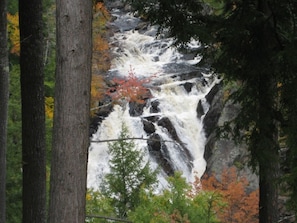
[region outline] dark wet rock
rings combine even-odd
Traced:
[[[172,77],[173,79],[177,79],[182,81],[185,80],[189,80],[195,78],[202,78],[203,75],[202,75],[200,70],[199,69],[187,68],[187,66],[183,65],[179,65],[179,67],[176,65],[172,65],[172,67],[170,67],[166,68],[166,72],[171,73],[173,73]],[[176,69],[180,69],[180,71],[179,71]],[[172,68],[173,70],[171,70]],[[176,70],[174,70],[175,68]]]
[[[109,105],[105,106],[101,108],[96,112],[96,116],[103,117],[107,117],[110,113],[112,110],[112,105]]]
[[[188,93],[190,93],[192,89],[193,85],[193,83],[189,82],[187,82],[183,84],[183,86]]]
[[[154,133],[150,135],[149,138],[148,142],[149,150],[150,151],[160,151],[161,149],[161,143],[162,143],[161,141],[162,139],[160,135],[156,133]]]
[[[213,99],[214,99],[216,95],[220,93],[219,91],[222,91],[222,82],[218,83],[220,84],[217,84],[213,87],[212,88],[209,92],[205,97],[206,99],[209,104],[214,104],[216,103],[216,101],[213,103]]]
[[[132,117],[136,117],[142,115],[143,111],[144,106],[145,108],[145,103],[140,104],[142,103],[133,102],[129,102],[129,113]]]
[[[97,111],[96,111],[94,116],[92,117],[90,121],[90,125],[89,136],[91,137],[98,129],[98,127],[107,116],[112,112],[113,106],[111,102],[111,97],[107,95],[106,94],[100,102],[99,100]]]
[[[152,122],[156,122],[160,119],[160,115],[153,115],[149,116],[145,116],[144,118],[149,121]]]
[[[152,122],[145,119],[142,119],[144,131],[148,134],[150,134],[154,133],[156,129],[155,128],[154,124]]]
[[[222,85],[218,85],[218,84],[214,86],[208,94],[207,93],[206,99],[210,105],[209,111],[206,114],[203,120],[203,124],[206,137],[209,137],[212,132],[216,129],[218,121],[220,117],[224,106],[223,99],[223,94]]]
[[[204,109],[202,105],[202,101],[200,99],[197,105],[196,111],[197,115],[197,118],[201,119],[201,117],[205,114]]]
[[[155,100],[151,101],[150,113],[156,113],[160,112],[160,110],[158,106],[159,106],[160,102],[158,100]]]
[[[205,146],[204,154],[204,158],[208,163],[208,160],[210,160],[213,154],[214,150],[213,148],[214,148],[215,143],[217,139],[216,135],[214,134],[216,133],[214,133],[210,135],[207,139]]]
[[[158,122],[157,124],[160,126],[161,126],[167,129],[167,130],[171,136],[173,140],[180,141],[180,140],[172,123],[169,118],[165,117],[162,117]]]
[[[92,117],[90,121],[89,132],[89,137],[93,137],[91,136],[96,133],[98,129],[98,125],[104,120],[104,117],[97,116],[93,116],[95,117]]]
[[[184,144],[180,139],[178,136],[176,131],[172,123],[169,118],[165,117],[164,117],[160,119],[157,124],[160,126],[161,126],[167,130],[171,137],[175,142],[172,143],[176,143],[175,146],[176,150],[179,151],[180,155],[185,158],[183,159],[188,161],[186,161],[186,162],[190,171],[191,167],[192,169],[192,164],[193,158],[191,154]]]
[[[154,133],[150,135],[148,142],[148,147],[150,154],[156,161],[164,172],[168,175],[170,176],[174,174],[174,169],[173,165],[170,160],[170,158],[168,154],[168,150],[166,146],[162,141],[162,140],[161,136],[155,133]]]
[[[212,109],[214,110],[211,110],[206,114],[204,119],[203,120],[204,125],[204,129],[206,137],[209,137],[212,132],[216,129],[218,120],[220,116],[219,110]]]
[[[202,75],[200,70],[194,70],[196,71],[189,72],[185,72],[180,75],[179,76],[180,80],[189,80],[195,78],[202,78]]]

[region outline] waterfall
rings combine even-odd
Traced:
[[[152,97],[147,100],[145,105],[141,107],[141,112],[135,115],[131,113],[131,104],[115,105],[112,111],[101,123],[97,131],[92,137],[92,141],[118,138],[123,123],[128,127],[130,136],[135,138],[154,139],[151,141],[135,140],[136,148],[144,152],[146,160],[150,161],[152,168],[162,167],[158,177],[160,188],[167,186],[166,177],[176,171],[181,171],[186,179],[191,182],[196,173],[199,177],[205,172],[206,163],[203,157],[206,138],[203,129],[203,116],[197,114],[198,103],[205,113],[208,107],[205,97],[215,83],[214,77],[204,68],[198,66],[201,57],[193,53],[197,48],[201,47],[199,41],[193,41],[187,46],[188,54],[181,54],[177,48],[172,46],[173,39],[157,36],[157,27],[145,25],[139,18],[134,17],[131,13],[123,12],[118,9],[113,9],[112,14],[115,18],[111,25],[116,31],[110,41],[114,57],[108,77],[126,77],[131,67],[138,78],[153,77],[150,84],[148,84]],[[103,175],[109,172],[108,162],[109,158],[107,143],[94,143],[90,144],[88,167],[88,187],[98,188]]]

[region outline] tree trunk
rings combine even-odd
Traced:
[[[278,222],[279,218],[278,209],[278,189],[276,179],[277,181],[278,174],[277,176],[278,170],[278,164],[277,162],[273,163],[273,162],[267,160],[267,165],[260,164],[259,171],[260,169],[260,175],[259,180],[260,178],[259,187],[260,191],[259,208],[259,222],[262,223],[274,223]]]
[[[91,77],[91,67],[92,39],[91,35],[92,7],[92,1],[80,0],[56,0],[57,14],[56,28],[57,36],[57,53],[55,97],[54,127],[53,132],[53,143],[51,163],[50,196],[49,219],[49,223],[59,223],[63,222],[80,223],[85,222],[85,202],[86,188],[87,166],[87,157],[89,142],[90,87]]]
[[[42,10],[42,0],[19,0],[20,39],[21,47],[20,57],[21,79],[22,118],[22,151],[23,173],[23,223],[41,223],[46,221],[46,174],[45,143],[45,114],[44,91],[43,60],[43,33]]]
[[[262,29],[259,35],[259,39],[262,49],[263,66],[262,71],[259,75],[259,118],[258,122],[259,126],[260,138],[263,142],[259,146],[258,151],[261,155],[259,162],[259,188],[260,192],[259,207],[259,223],[276,223],[279,219],[278,199],[279,191],[278,183],[279,177],[279,156],[278,129],[274,111],[278,110],[276,101],[278,100],[277,89],[277,71],[271,71],[270,67],[274,67],[269,58],[277,51],[281,50],[278,40],[274,35],[275,23],[269,3],[267,0],[258,0],[258,9],[267,19],[267,21],[263,22],[261,27]],[[270,72],[276,72],[274,73],[268,73]]]
[[[0,3],[0,223],[5,223],[6,217],[6,195],[5,197],[6,189],[6,162],[7,140],[7,128],[8,108],[8,104],[9,92],[8,88],[9,84],[9,72],[8,63],[7,40],[7,0],[2,0]]]
[[[259,79],[259,95],[261,96],[259,99],[259,119],[258,123],[259,141],[253,146],[257,147],[257,157],[259,161],[259,188],[260,192],[259,203],[259,223],[275,223],[279,221],[278,200],[278,190],[279,170],[278,135],[278,128],[272,112],[275,107],[275,102],[276,82],[273,77],[269,77],[268,75],[263,74]]]

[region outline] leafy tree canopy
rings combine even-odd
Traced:
[[[203,55],[205,60],[211,60],[213,69],[224,76],[225,81],[237,80],[240,86],[232,96],[235,103],[237,102],[241,103],[243,108],[236,121],[235,135],[239,137],[239,130],[254,128],[254,123],[258,123],[259,104],[262,93],[266,93],[268,97],[273,98],[278,95],[277,85],[270,82],[286,83],[289,85],[295,84],[296,65],[292,61],[296,61],[296,52],[292,50],[296,45],[296,25],[297,3],[294,1],[259,1],[227,0],[223,1],[215,0],[210,1],[156,0],[145,1],[133,0],[126,0],[129,2],[143,15],[154,24],[159,24],[162,30],[169,29],[168,35],[175,38],[177,43],[183,43],[191,41],[193,38],[198,39],[207,46]],[[280,119],[276,115],[278,108],[273,105],[272,108],[266,108],[267,115],[274,119]],[[245,139],[251,139],[250,135]],[[282,85],[283,90],[286,85]],[[286,106],[291,106],[287,102]],[[291,95],[295,93],[290,91]],[[273,103],[267,101],[267,104]]]
[[[263,0],[204,0],[191,0],[187,1],[179,0],[151,0],[147,1],[135,0],[126,0],[144,17],[154,24],[159,24],[164,31],[168,30],[168,35],[175,38],[177,43],[184,43],[189,41],[193,38],[201,40],[205,44],[204,59],[212,62],[211,67],[224,77],[224,82],[237,81],[238,86],[229,97],[232,101],[241,105],[241,109],[231,122],[225,123],[224,129],[236,140],[247,142],[251,152],[251,160],[254,167],[259,167],[260,178],[265,177],[260,181],[263,189],[276,190],[269,184],[272,179],[275,185],[278,175],[277,164],[279,157],[278,134],[284,134],[287,138],[287,145],[290,149],[291,169],[289,174],[291,189],[296,199],[297,189],[294,185],[297,179],[296,168],[297,147],[296,136],[297,127],[293,123],[297,120],[296,101],[297,90],[295,86],[297,82],[297,67],[295,62],[297,58],[296,48],[297,38],[297,2],[284,0],[279,1]],[[259,205],[266,206],[273,201]],[[266,213],[273,213],[276,211],[267,211]]]

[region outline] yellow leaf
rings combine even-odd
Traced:
[[[53,119],[54,107],[54,98],[52,97],[45,97],[45,112],[47,117],[51,119]]]

